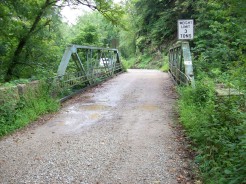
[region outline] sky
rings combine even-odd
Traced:
[[[89,8],[85,6],[80,5],[82,6],[75,7],[77,8],[73,7],[67,6],[62,9],[61,12],[63,19],[64,22],[66,22],[71,25],[74,24],[72,25],[76,24],[76,19],[80,16],[88,12],[89,12],[93,11]]]
[[[62,9],[61,13],[63,17],[63,21],[66,22],[71,25],[74,24],[72,25],[76,24],[76,19],[80,16],[88,12],[91,12],[92,11],[89,7],[81,5],[76,7],[73,7],[67,6]],[[122,0],[114,0],[115,3],[118,3]]]

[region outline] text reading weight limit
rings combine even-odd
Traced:
[[[178,20],[178,39],[181,40],[189,40],[193,39],[194,35],[194,22],[191,18],[191,20]]]

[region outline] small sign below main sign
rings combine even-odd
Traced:
[[[194,21],[193,19],[189,19],[187,20],[178,20],[178,39],[181,40],[189,40],[193,39],[194,35]]]

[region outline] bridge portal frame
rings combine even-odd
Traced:
[[[119,52],[118,49],[110,48],[95,47],[91,46],[86,46],[71,44],[72,45],[68,45],[64,53],[61,61],[59,65],[58,70],[57,72],[58,76],[64,76],[70,60],[73,59],[79,71],[81,71],[87,76],[91,75],[93,74],[93,70],[96,66],[100,65],[100,60],[102,61],[104,69],[110,75],[114,74],[116,64],[117,64],[121,65]],[[86,51],[86,66],[84,66],[84,64],[80,56],[78,51],[79,51],[82,50]],[[95,52],[94,54],[92,53],[96,51],[97,55],[96,61],[93,64],[92,60],[95,55]],[[110,63],[107,62],[110,60]]]

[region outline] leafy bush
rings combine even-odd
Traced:
[[[48,112],[53,112],[57,110],[59,106],[59,103],[54,99],[50,96],[50,87],[45,84],[46,83],[40,82],[38,86],[32,87],[26,92],[22,95],[20,100],[17,104],[13,105],[15,103],[12,103],[11,99],[7,100],[8,101],[7,103],[3,103],[0,107],[0,137],[5,135],[13,131],[26,125],[32,121],[36,120],[39,116]]]
[[[161,68],[161,71],[166,72],[168,72],[169,68],[169,65],[168,58],[169,60],[168,56],[164,56],[163,59],[163,64]]]
[[[133,67],[135,63],[136,58],[134,57],[127,59],[121,58],[122,63],[124,71],[125,71],[130,68],[134,68]]]
[[[197,152],[196,160],[200,167],[205,183],[228,183],[233,184],[244,183],[246,180],[246,169],[245,165],[246,161],[246,114],[238,103],[241,100],[240,97],[224,97],[221,99],[215,96],[213,83],[206,80],[206,82],[198,82],[195,89],[188,87],[179,88],[180,99],[178,103],[180,114],[180,119],[193,143],[194,143],[194,148]]]
[[[137,58],[135,65],[136,68],[147,69],[149,68],[149,64],[152,60],[153,59],[151,55],[149,54],[142,54],[144,55],[139,55]]]

